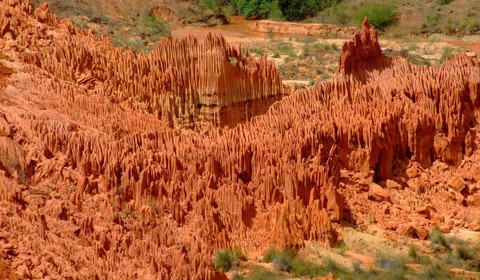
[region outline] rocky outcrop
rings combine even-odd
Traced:
[[[245,251],[261,251],[271,245],[303,245],[306,239],[325,244],[335,241],[338,222],[346,218],[357,224],[369,214],[371,219],[400,234],[424,238],[437,213],[451,213],[449,221],[470,225],[480,216],[476,208],[466,208],[464,204],[477,205],[475,189],[468,186],[476,179],[430,181],[425,170],[439,168],[434,161],[456,166],[467,152],[476,155],[476,117],[480,84],[478,59],[461,55],[449,60],[440,68],[411,65],[401,58],[386,59],[380,52],[376,31],[365,22],[359,35],[344,46],[339,73],[332,79],[298,91],[276,102],[283,90],[274,65],[264,58],[257,60],[228,45],[221,37],[209,37],[203,44],[190,37],[178,42],[169,38],[162,40],[151,54],[141,54],[115,49],[106,38],[98,38],[50,15],[45,5],[36,10],[25,0],[0,1],[1,21],[10,21],[9,34],[2,39],[24,72],[12,76],[3,92],[1,127],[7,127],[8,134],[0,137],[0,150],[13,165],[0,176],[0,185],[2,242],[18,248],[12,266],[25,277],[41,278],[186,279],[224,279],[225,275],[212,269],[211,254],[220,248],[240,246]],[[213,124],[204,132],[176,129],[170,127],[204,127]],[[402,162],[418,162],[398,171],[394,167]],[[423,209],[419,204],[424,202],[432,207]],[[418,217],[423,222],[413,221],[408,217]],[[453,198],[446,194],[453,187]]]
[[[267,33],[272,32],[275,34],[291,35],[310,36],[336,36],[334,37],[343,36],[353,36],[358,29],[354,27],[340,27],[335,25],[329,24],[307,24],[288,22],[279,22],[267,20],[260,20],[250,24],[250,29],[254,31],[259,32]]]
[[[72,82],[108,97],[110,101],[124,105],[136,110],[140,109],[157,116],[172,127],[193,128],[205,128],[210,125],[224,127],[233,127],[239,123],[248,121],[254,116],[265,113],[269,106],[281,98],[285,92],[274,63],[264,57],[256,59],[248,54],[242,54],[239,48],[230,47],[222,37],[211,35],[201,44],[192,36],[179,41],[169,38],[162,39],[150,54],[137,54],[132,51],[126,51],[115,48],[106,38],[98,39],[86,32],[74,32],[70,22],[60,22],[48,9],[48,4],[43,4],[34,11],[32,16],[40,23],[69,30],[69,34],[49,45],[44,47],[38,41],[51,39],[44,29],[33,33],[27,46],[28,51],[23,54],[25,62],[34,64],[63,80]],[[31,12],[31,6],[24,5],[30,8],[21,10],[22,14],[5,12],[1,20],[8,23],[15,21],[28,22],[32,18],[26,18],[25,13]],[[20,36],[30,28],[26,26],[15,26],[16,32]],[[6,11],[19,8],[10,6]]]
[[[47,51],[39,53],[40,67],[55,75],[88,87],[97,92],[108,97],[111,102],[124,104],[136,110],[142,109],[157,116],[172,127],[204,128],[209,125],[233,127],[239,123],[246,122],[256,115],[265,113],[269,106],[281,98],[284,91],[281,81],[274,64],[265,58],[256,59],[248,55],[243,56],[240,49],[229,46],[222,37],[210,36],[201,44],[192,36],[179,41],[169,38],[162,39],[150,54],[138,54],[117,49],[107,41],[100,41],[88,36],[78,36],[74,38],[67,37],[61,44],[50,47]]]
[[[344,44],[341,54],[339,64],[339,68],[338,72],[343,75],[352,74],[354,73],[357,77],[361,72],[370,71],[372,68],[377,69],[384,66],[383,64],[389,62],[389,59],[383,55],[378,40],[378,32],[365,20],[362,24],[361,31],[357,33],[351,41]]]

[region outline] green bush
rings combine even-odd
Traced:
[[[294,21],[302,20],[309,16],[313,16],[320,11],[324,9],[340,2],[340,0],[229,0],[228,3],[233,6],[237,13],[240,14],[246,18],[252,17],[263,18],[269,17],[275,19],[286,19]],[[215,1],[213,0],[201,0],[204,1]]]
[[[287,19],[290,20],[296,21],[305,19],[306,17],[313,16],[320,11],[323,10],[340,2],[339,0],[279,0],[279,4],[280,8]]]
[[[357,10],[354,15],[354,19],[360,24],[366,16],[367,20],[376,28],[382,30],[396,22],[398,17],[398,12],[396,7],[392,4],[386,3],[388,4],[378,3],[371,3]]]
[[[463,260],[474,260],[476,256],[475,257],[475,253],[472,248],[469,248],[465,246],[458,246],[455,250],[456,253],[459,258]]]
[[[273,5],[277,2],[273,0],[231,0],[230,3],[234,8],[238,14],[242,15],[243,17],[248,18],[253,17],[264,18],[268,17],[270,13],[273,9]]]
[[[279,0],[274,0],[274,1],[270,7],[270,11],[268,15],[268,18],[275,20],[282,21],[286,18],[285,17],[279,5]]]
[[[292,269],[294,259],[296,255],[296,251],[292,248],[285,248],[285,249],[277,253],[273,259],[273,263],[276,269],[280,271],[285,271],[290,272]]]
[[[294,248],[289,247],[285,247],[282,251],[276,250],[278,249],[272,248],[268,249],[264,254],[263,259],[266,262],[273,263],[276,269],[280,271],[285,271],[289,272],[292,270],[293,262],[297,252]]]
[[[268,262],[266,263],[271,263],[275,257],[279,252],[278,250],[272,247],[273,248],[269,248],[264,254],[263,257],[263,261]]]
[[[292,270],[291,272],[293,277],[301,277],[306,276],[310,278],[312,278],[328,274],[325,269],[324,266],[310,262],[300,259],[296,259],[292,265]]]
[[[348,14],[346,13],[344,8],[339,6],[340,5],[335,5],[337,6],[332,6],[330,9],[330,14],[332,18],[333,23],[335,24],[344,26],[348,24],[350,20],[350,18]]]
[[[221,269],[225,272],[229,271],[230,270],[235,266],[238,264],[238,260],[234,254],[231,250],[224,249],[219,251],[214,254],[213,261],[214,266],[215,270],[217,270]]]

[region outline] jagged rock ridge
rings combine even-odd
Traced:
[[[209,35],[204,42],[200,44],[195,37],[190,37],[177,41],[170,37],[162,39],[150,54],[140,54],[115,48],[106,38],[95,38],[91,33],[74,29],[69,22],[60,22],[48,10],[48,4],[44,4],[32,13],[32,6],[23,3],[22,13],[30,13],[42,23],[68,29],[68,35],[43,48],[38,48],[34,41],[48,36],[45,29],[28,35],[31,38],[23,38],[24,26],[14,26],[10,22],[26,21],[22,16],[9,19],[9,10],[4,11],[3,21],[8,25],[3,32],[15,37],[20,36],[19,41],[25,41],[25,45],[30,51],[24,54],[24,61],[33,64],[66,81],[70,81],[109,98],[110,102],[119,103],[133,109],[142,109],[155,114],[171,126],[193,128],[205,128],[210,125],[233,127],[237,124],[250,120],[254,116],[265,113],[269,106],[282,97],[284,89],[274,63],[264,57],[256,59],[248,54],[242,54],[240,49],[229,46],[221,36]]]
[[[13,244],[16,255],[8,264],[19,273],[36,278],[57,277],[74,279],[92,277],[119,279],[149,278],[168,279],[223,279],[224,275],[213,270],[210,257],[213,251],[225,247],[241,246],[246,252],[262,251],[270,245],[303,245],[305,240],[327,243],[335,241],[338,221],[345,219],[358,224],[365,206],[384,207],[385,203],[357,205],[351,202],[360,196],[358,189],[345,187],[341,174],[348,171],[367,176],[373,171],[377,182],[396,178],[394,164],[404,161],[417,161],[420,168],[428,168],[434,160],[454,165],[476,151],[475,131],[480,84],[478,59],[461,55],[448,61],[440,68],[410,65],[401,58],[388,59],[382,56],[375,31],[365,22],[359,35],[344,46],[338,75],[331,80],[297,92],[272,105],[267,112],[231,129],[213,128],[203,133],[172,129],[162,120],[169,108],[183,108],[174,101],[159,102],[162,95],[187,99],[196,96],[209,105],[209,81],[193,85],[186,77],[196,77],[193,70],[163,66],[169,73],[179,73],[180,83],[159,83],[176,86],[157,89],[150,79],[172,77],[161,72],[142,72],[144,64],[162,62],[166,53],[175,61],[194,57],[201,48],[211,50],[209,57],[218,59],[238,76],[265,81],[259,90],[238,95],[218,94],[221,106],[237,106],[248,93],[267,100],[277,85],[272,64],[245,57],[243,65],[232,65],[226,58],[240,51],[228,47],[222,39],[212,37],[203,45],[190,38],[182,42],[162,41],[151,56],[115,50],[104,38],[96,38],[87,31],[77,30],[69,22],[57,20],[44,5],[35,10],[27,0],[0,1],[1,22],[9,22],[1,42],[20,72],[12,75],[2,94],[9,102],[2,102],[0,123],[9,133],[0,137],[0,151],[9,157],[2,158],[0,183],[2,243]],[[458,203],[447,198],[440,200],[434,197],[443,191],[442,184],[408,186],[439,211],[456,211],[465,222],[480,217],[475,198]],[[425,218],[422,225],[400,224],[399,233],[414,232],[418,238],[434,221]],[[377,211],[381,222],[389,217],[407,222],[414,209],[399,211]],[[373,198],[380,200],[388,196],[380,186]],[[473,195],[459,187],[460,197]],[[247,81],[232,81],[216,89]],[[193,91],[176,91],[180,84]],[[182,110],[190,113],[192,101]],[[345,208],[353,212],[347,218]],[[165,94],[168,88],[176,94]],[[150,94],[154,87],[159,94]]]

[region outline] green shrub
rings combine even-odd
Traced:
[[[419,253],[418,255],[417,249],[415,245],[410,245],[408,251],[408,255],[411,259],[416,260],[419,258]]]
[[[235,266],[237,265],[238,261],[238,260],[230,250],[225,249],[219,251],[214,254],[213,261],[214,266],[215,270],[217,270],[221,269],[225,272],[229,271],[230,270]]]
[[[397,21],[398,13],[397,8],[392,4],[386,3],[388,4],[378,3],[371,3],[357,10],[354,15],[354,19],[360,24],[366,16],[368,20],[375,28],[382,30],[389,26],[393,24]]]
[[[290,20],[296,21],[305,19],[306,17],[313,16],[320,11],[331,6],[341,1],[338,0],[279,0],[278,2],[280,8],[287,19]]]
[[[349,15],[345,12],[346,11],[338,6],[333,6],[331,12],[331,14],[333,18],[333,23],[344,26],[348,24],[350,20]]]
[[[279,54],[282,54],[290,56],[295,56],[295,50],[292,43],[286,43],[280,42],[282,43],[277,44],[277,47]]]
[[[333,273],[336,277],[343,278],[344,275],[347,274],[347,270],[342,266],[341,266],[332,259],[328,258],[325,263],[324,265],[326,270],[329,272]]]
[[[433,279],[440,280],[447,279],[451,279],[452,276],[450,272],[446,269],[445,270],[445,265],[437,262],[431,265],[424,271],[422,279]]]
[[[303,260],[304,259],[296,259],[293,264],[292,266],[292,270],[291,272],[293,277],[302,277],[306,276],[310,278],[312,278],[328,274],[326,271],[324,266]]]
[[[209,10],[213,11],[216,15],[219,15],[224,14],[223,7],[224,3],[225,4],[223,0],[200,0],[200,3],[203,8]]]
[[[273,28],[271,27],[270,26],[267,30],[267,37],[269,40],[273,40],[275,36],[275,32]]]
[[[309,57],[311,54],[311,47],[307,45],[305,45],[302,47],[303,51],[302,56],[305,57]]]
[[[250,49],[249,47],[249,52],[257,55],[264,55],[266,51],[265,50],[264,48],[260,47],[251,47]]]
[[[475,257],[475,253],[472,248],[469,248],[465,246],[458,246],[455,250],[456,253],[459,258],[463,260],[474,260],[476,256]]]
[[[360,261],[356,260],[353,260],[352,263],[353,273],[357,275],[359,275],[363,273],[364,273],[361,267],[361,265]]]
[[[269,248],[264,254],[263,257],[263,261],[268,262],[266,263],[271,263],[275,257],[279,252],[278,250],[272,247],[273,248]]]
[[[404,269],[406,268],[405,263],[403,260],[398,257],[395,256],[379,255],[376,260],[377,266],[381,268],[389,270]]]
[[[461,25],[462,30],[467,34],[472,34],[480,28],[480,25],[479,20],[478,22],[476,18],[468,18],[464,20]]]
[[[242,260],[246,259],[244,254],[241,248],[239,247],[235,247],[233,251],[234,257],[238,260],[236,261],[241,260]]]
[[[429,264],[430,262],[430,260],[428,256],[422,255],[419,253],[417,247],[414,245],[410,245],[408,252],[408,256],[415,262],[421,264]]]
[[[432,230],[429,235],[429,238],[432,244],[441,246],[447,249],[450,249],[450,247],[448,243],[445,238],[445,237],[441,231],[438,227],[439,226],[435,226]]]
[[[285,17],[282,11],[279,6],[279,0],[274,0],[274,2],[272,3],[270,11],[268,15],[269,18],[274,20],[281,21],[285,20]]]
[[[264,18],[269,17],[275,19],[285,19],[296,21],[305,19],[306,17],[313,16],[318,12],[339,2],[339,0],[231,0],[226,2],[233,6],[237,13],[247,18],[251,17]],[[219,1],[217,0],[201,0],[204,1]]]
[[[296,251],[294,248],[290,247],[285,247],[282,251],[276,250],[278,249],[272,248],[268,249],[264,254],[263,259],[266,262],[273,263],[276,269],[280,271],[285,271],[290,272],[292,268],[293,262],[296,255]]]
[[[282,276],[270,271],[263,268],[257,268],[253,269],[249,277],[242,279],[249,280],[274,280],[285,279]]]
[[[246,18],[254,17],[263,18],[267,18],[270,13],[273,9],[273,5],[274,5],[276,1],[270,0],[233,0],[229,2],[234,8],[237,12],[239,14]]]
[[[449,58],[450,58],[454,56],[454,49],[452,47],[448,47],[448,46],[443,48],[442,55],[440,59],[441,64],[442,63],[444,62]],[[446,240],[445,243],[447,243]],[[446,245],[445,247],[447,247]]]
[[[294,259],[296,255],[296,253],[295,249],[291,248],[284,248],[284,249],[276,254],[272,261],[276,269],[280,271],[285,271],[290,272],[292,269]]]
[[[461,267],[461,261],[458,255],[451,253],[453,252],[448,252],[446,256],[444,258],[445,263],[451,265],[458,267]]]

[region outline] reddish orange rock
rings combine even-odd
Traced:
[[[449,226],[468,226],[480,217],[473,193],[459,203],[448,198],[447,183],[468,152],[472,157],[479,156],[472,139],[479,107],[480,73],[478,59],[462,54],[448,60],[440,68],[412,65],[402,58],[386,58],[381,52],[376,31],[365,21],[360,32],[342,48],[339,73],[327,81],[323,81],[282,98],[285,92],[274,64],[265,58],[256,59],[227,44],[223,37],[211,36],[201,44],[192,36],[180,41],[164,38],[150,54],[117,49],[104,37],[97,38],[89,31],[75,29],[70,22],[57,20],[45,4],[37,9],[27,0],[0,1],[0,23],[9,22],[8,32],[1,36],[19,72],[8,77],[1,72],[2,89],[0,126],[7,132],[0,139],[0,197],[2,201],[2,234],[19,249],[11,257],[22,274],[36,278],[79,278],[138,279],[144,277],[163,279],[225,279],[224,273],[214,271],[211,256],[217,249],[240,247],[247,252],[259,252],[273,245],[303,245],[306,239],[326,244],[336,241],[335,229],[343,219],[359,224],[376,221],[389,230],[396,229],[398,234],[424,239],[433,221],[427,219],[426,209],[417,210],[427,203],[439,213],[450,213]],[[393,181],[403,185],[407,165],[416,166],[408,181],[410,188],[400,189]],[[386,181],[387,190],[373,183]]]

